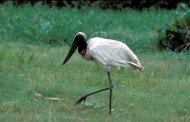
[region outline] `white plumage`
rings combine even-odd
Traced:
[[[96,38],[91,38],[87,43],[87,48],[86,53],[83,57],[88,60],[89,60],[93,59],[94,61],[103,65],[106,69],[110,69],[110,67],[132,67],[138,70],[139,70],[143,69],[136,55],[131,51],[127,45],[121,42],[114,40],[101,38],[99,37],[94,37]]]
[[[63,63],[64,64],[68,61],[73,54],[77,48],[79,53],[84,59],[94,61],[103,65],[106,69],[108,77],[109,85],[109,87],[90,93],[83,96],[76,102],[76,104],[80,104],[81,102],[86,100],[87,97],[92,95],[103,91],[108,90],[110,91],[109,100],[109,114],[111,114],[112,89],[113,87],[110,72],[110,67],[131,67],[137,70],[141,71],[143,68],[143,67],[135,54],[131,51],[127,45],[121,42],[115,40],[96,37],[92,38],[87,41],[86,36],[83,32],[78,32],[75,37],[73,42],[65,59]]]

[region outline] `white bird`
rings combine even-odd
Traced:
[[[76,103],[76,104],[80,104],[83,100],[85,103],[86,98],[91,95],[107,90],[111,91],[110,92],[109,101],[109,114],[111,114],[111,109],[112,91],[113,85],[112,87],[112,82],[110,74],[110,68],[113,67],[131,67],[137,70],[141,71],[143,68],[143,67],[137,57],[130,49],[127,45],[121,42],[114,40],[97,37],[92,38],[87,41],[86,34],[82,32],[78,32],[75,37],[73,42],[65,59],[63,63],[64,64],[68,61],[73,54],[77,48],[79,53],[84,59],[93,61],[103,65],[105,68],[107,72],[109,84],[109,87],[104,89],[99,90],[85,95],[80,98]]]

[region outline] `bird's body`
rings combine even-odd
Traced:
[[[79,53],[84,59],[94,61],[98,63],[103,65],[106,69],[108,76],[110,86],[107,88],[88,94],[83,96],[78,100],[76,104],[78,104],[85,100],[86,98],[87,97],[91,95],[102,91],[109,90],[110,90],[110,107],[109,105],[110,110],[109,112],[111,115],[111,108],[112,88],[112,83],[110,73],[110,67],[131,67],[137,70],[141,71],[143,68],[143,67],[137,57],[130,49],[127,45],[121,42],[115,40],[96,37],[89,39],[86,43],[86,36],[84,33],[80,32],[75,36],[75,38],[67,55],[63,63],[64,64],[66,63],[75,51],[78,46],[78,51]]]
[[[138,70],[141,70],[142,68],[142,67],[136,55],[131,51],[127,45],[121,42],[114,40],[97,37],[93,37],[95,38],[91,38],[87,43],[87,46],[86,53],[80,56],[87,60],[92,60],[103,65],[106,69],[110,69],[110,67],[132,67]]]

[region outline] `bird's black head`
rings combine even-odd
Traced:
[[[73,54],[77,48],[78,46],[78,52],[81,53],[84,49],[86,52],[87,45],[86,38],[86,34],[82,32],[78,32],[75,37],[73,42],[65,59],[63,63],[64,64],[68,61]]]
[[[78,51],[80,54],[82,50],[86,50],[87,44],[86,39],[86,35],[84,33],[78,32],[80,33],[76,33],[78,34],[76,35],[74,40],[76,40],[78,44]]]

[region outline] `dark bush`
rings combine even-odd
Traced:
[[[160,38],[159,39],[158,44],[158,48],[161,50],[168,48],[172,50],[172,51],[176,51],[179,52],[188,50],[190,47],[190,10],[189,10],[185,12],[184,15],[181,16],[175,20],[174,19],[174,23],[167,25],[167,27],[165,31],[164,30],[165,35]],[[159,38],[161,36],[163,31],[158,31]]]
[[[112,0],[114,1],[108,0],[56,0],[58,1],[54,0],[15,0],[11,1],[13,2],[15,6],[19,6],[26,3],[31,3],[33,6],[36,2],[40,2],[43,4],[48,4],[51,8],[51,6],[64,7],[76,7],[80,9],[81,7],[86,6],[97,6],[103,9],[108,9],[121,10],[129,7],[135,9],[141,10],[145,8],[156,7],[154,8],[159,8],[172,9],[176,8],[177,4],[181,2],[183,2],[189,5],[190,5],[190,1],[188,0]],[[6,0],[1,0],[1,4],[6,2]]]

